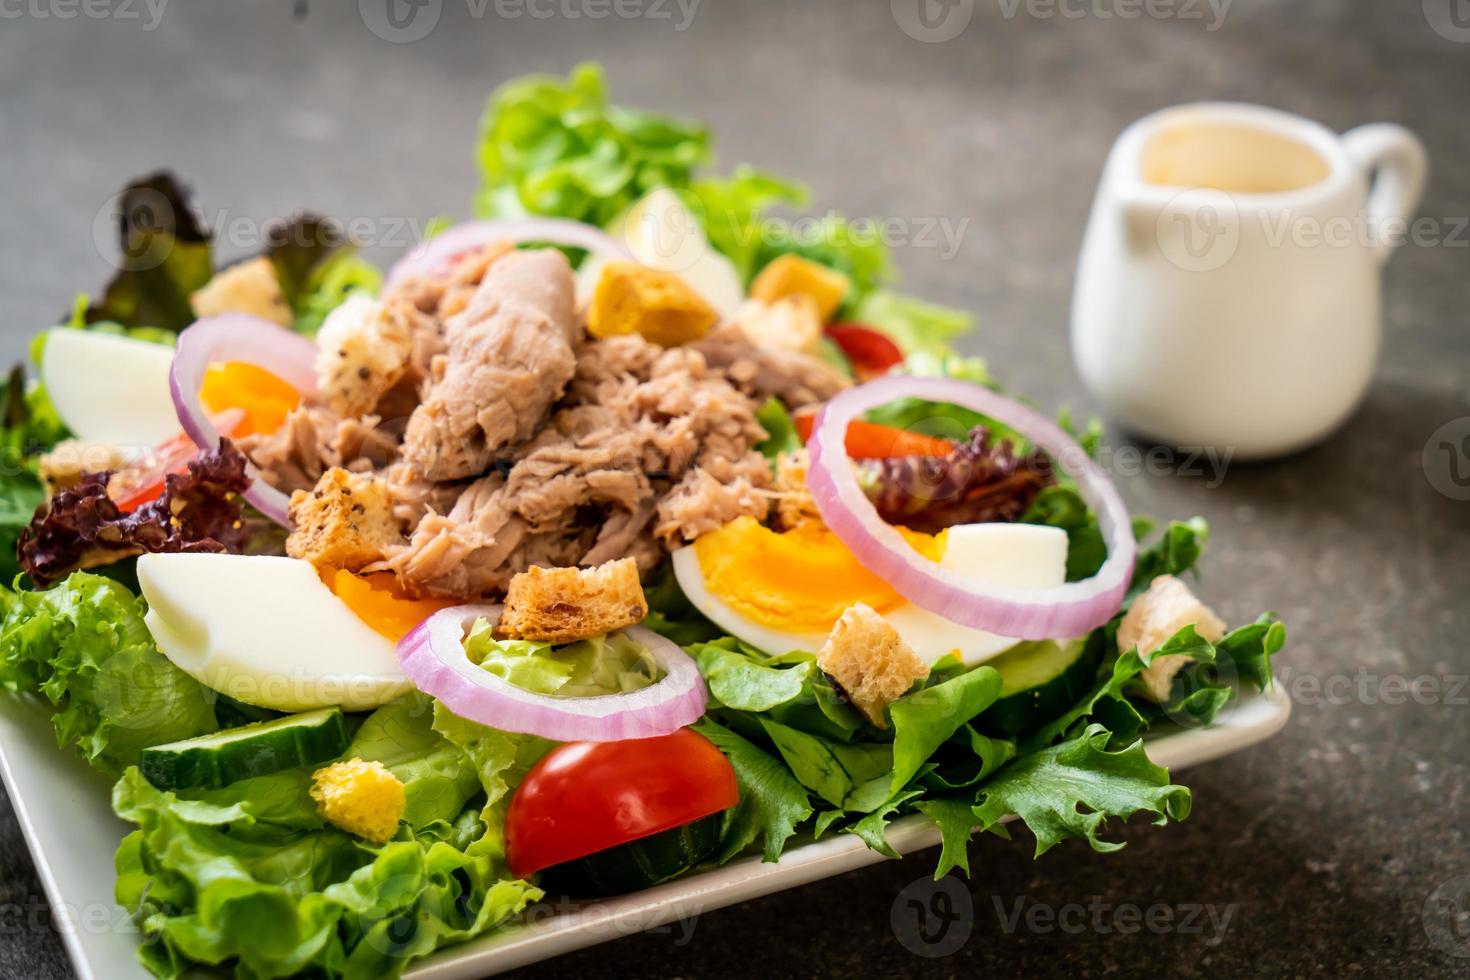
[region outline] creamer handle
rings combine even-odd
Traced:
[[[1348,153],[1360,166],[1371,183],[1366,215],[1371,240],[1380,262],[1386,261],[1393,247],[1405,239],[1408,225],[1412,220],[1422,196],[1427,175],[1427,159],[1424,146],[1412,132],[1396,124],[1376,123],[1354,128],[1342,137]],[[1387,229],[1387,222],[1401,222],[1400,230]]]

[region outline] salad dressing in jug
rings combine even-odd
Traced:
[[[1380,270],[1395,240],[1381,231],[1411,219],[1426,177],[1423,147],[1402,127],[1375,123],[1340,135],[1306,119],[1263,107],[1207,102],[1163,110],[1134,124],[1119,138],[1106,164],[1084,239],[1072,305],[1072,346],[1079,374],[1109,416],[1135,434],[1180,447],[1228,452],[1235,458],[1260,458],[1292,452],[1320,439],[1347,418],[1368,386],[1377,360],[1380,328]]]
[[[1323,157],[1302,142],[1270,130],[1243,124],[1218,121],[1190,121],[1158,130],[1145,144],[1140,165],[1144,180],[1152,184],[1191,188],[1205,188],[1234,193],[1284,193],[1308,187],[1325,180],[1331,171]]]

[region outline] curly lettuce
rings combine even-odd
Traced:
[[[139,827],[125,838],[115,858],[117,903],[134,913],[145,932],[138,959],[159,978],[180,978],[202,964],[230,969],[240,979],[304,974],[334,978],[396,977],[413,962],[442,947],[473,938],[510,919],[542,895],[532,884],[508,877],[493,856],[472,854],[454,844],[452,834],[414,836],[403,830],[397,839],[375,849],[324,823],[309,804],[309,772],[293,771],[245,781],[210,792],[177,794],[158,790],[130,767],[114,788],[113,805],[119,816]]]
[[[57,709],[52,721],[59,747],[73,746],[93,766],[113,776],[137,762],[143,748],[217,731],[213,694],[175,666],[158,651],[143,621],[144,604],[116,580],[78,572],[47,592],[14,592],[0,632],[0,685],[8,690],[40,693]]]

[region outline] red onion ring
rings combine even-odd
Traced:
[[[515,243],[544,242],[584,249],[591,253],[614,258],[633,258],[628,249],[598,228],[581,222],[561,218],[527,217],[476,221],[459,224],[415,246],[387,272],[383,286],[385,290],[409,275],[422,275],[441,269],[457,256],[477,250],[494,241],[509,241]]]
[[[314,363],[317,348],[310,340],[263,318],[241,313],[228,313],[199,320],[181,332],[170,371],[170,388],[178,418],[186,434],[199,447],[218,447],[222,435],[201,403],[200,394],[209,365],[222,362],[243,362],[258,365],[297,389],[305,399],[317,393]],[[252,464],[246,469],[254,481],[242,496],[268,519],[289,528],[288,496],[265,482]]]
[[[841,393],[826,404],[817,418],[809,445],[808,483],[822,518],[864,566],[885,579],[906,599],[955,623],[1028,640],[1080,636],[1108,621],[1119,609],[1131,578],[1136,549],[1129,514],[1111,481],[1077,443],[1046,417],[989,389],[951,378],[884,377]],[[1083,498],[1096,513],[1109,555],[1094,577],[1044,590],[996,587],[967,580],[916,553],[893,528],[881,519],[859,485],[843,446],[847,423],[872,409],[903,397],[961,405],[1005,423],[1051,455],[1062,471],[1073,477]]]
[[[634,626],[621,631],[646,647],[665,677],[639,691],[584,698],[559,698],[522,690],[469,660],[464,647],[465,630],[479,617],[496,623],[504,607],[497,605],[463,605],[442,610],[428,617],[401,640],[396,648],[402,670],[418,689],[444,702],[454,714],[503,731],[530,734],[558,741],[610,741],[666,735],[695,722],[704,714],[708,699],[705,683],[692,659],[675,643],[645,628]]]

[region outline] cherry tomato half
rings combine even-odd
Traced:
[[[198,455],[199,450],[187,434],[180,432],[116,472],[108,485],[108,494],[121,511],[128,513],[157,498],[164,492],[166,475],[186,472],[188,464]],[[212,416],[211,420],[219,432],[232,436],[238,435],[247,414],[241,409],[230,409]]]
[[[876,328],[854,323],[838,323],[827,326],[825,333],[834,341],[851,363],[859,381],[868,381],[885,373],[904,360],[902,352],[893,340]]]
[[[523,878],[547,868],[678,827],[734,806],[739,801],[735,774],[725,756],[704,737],[686,728],[664,736],[608,742],[576,742],[560,745],[541,759],[519,785],[510,803],[506,825],[507,856],[512,874]]]
[[[853,459],[868,459],[911,456],[948,456],[955,450],[955,443],[947,439],[854,419],[848,426],[845,441],[846,454]],[[793,419],[798,435],[805,444],[810,438],[815,419],[815,412],[797,413]]]

